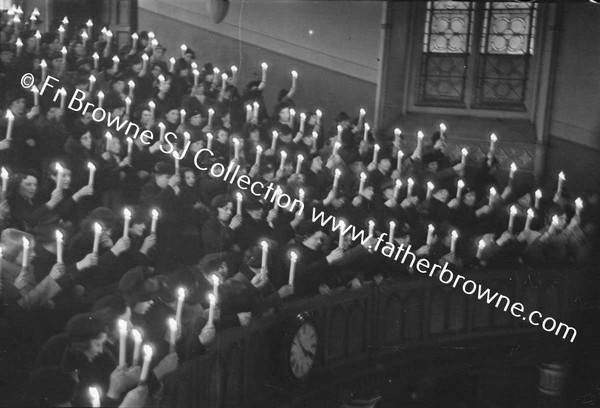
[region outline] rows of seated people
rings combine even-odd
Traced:
[[[597,240],[599,202],[596,190],[570,195],[567,184],[536,199],[533,187],[519,171],[508,184],[498,182],[499,164],[492,150],[480,163],[466,165],[448,153],[449,132],[432,134],[414,149],[415,137],[365,133],[364,122],[341,112],[331,121],[311,110],[301,119],[293,98],[297,87],[281,90],[270,116],[262,93],[268,83],[266,75],[238,89],[236,70],[225,69],[226,79],[210,64],[197,67],[194,52],[189,46],[173,64],[167,61],[164,48],[150,32],[139,32],[136,42],[118,48],[114,37],[93,28],[89,40],[81,38],[88,30],[84,22],[70,22],[62,43],[56,30],[35,38],[38,27],[5,11],[2,15],[1,87],[4,102],[0,125],[0,164],[9,174],[0,205],[2,264],[0,324],[4,338],[25,339],[38,350],[35,361],[20,361],[32,370],[27,402],[39,406],[90,405],[89,386],[101,389],[102,406],[115,406],[167,395],[179,363],[210,350],[219,331],[248,324],[293,299],[358,288],[370,281],[380,285],[401,275],[420,277],[413,269],[374,250],[375,237],[389,230],[389,221],[394,221],[393,245],[410,245],[416,255],[461,270],[484,264],[590,263]],[[245,192],[241,213],[236,212],[235,186],[195,166],[194,155],[209,144],[215,155],[203,159],[205,165],[234,163],[253,180],[276,184],[292,198],[304,191],[305,211],[292,211]],[[103,109],[152,132],[152,139],[134,138],[130,153],[126,134],[93,119],[91,110],[84,114],[62,106],[52,91],[37,97],[21,85],[21,77],[32,72],[38,85],[46,74],[57,78],[67,92],[67,102],[78,89],[86,93],[86,100],[98,107],[100,91]],[[128,364],[119,366],[119,318],[139,330],[154,349],[152,369],[144,386],[137,387],[141,368],[131,363],[133,341],[128,337]],[[340,244],[337,234],[311,220],[313,210],[338,217],[364,231],[373,220],[374,238],[354,243],[347,234]],[[175,170],[175,158],[162,152],[161,130],[179,135],[188,132],[191,145]],[[175,350],[170,349],[167,318],[175,314],[179,286],[187,290]],[[214,324],[209,323],[207,294],[213,291],[213,274],[220,278]],[[298,254],[294,284],[288,282],[291,249]],[[57,262],[57,229],[64,234],[61,262]],[[127,234],[123,234],[123,208],[132,211]],[[262,240],[269,245],[266,271],[262,262]],[[97,250],[94,246],[96,223],[102,226]],[[155,231],[151,229],[153,209],[160,213]],[[13,115],[10,140],[7,136],[9,112]],[[240,153],[234,158],[234,138],[240,142]],[[450,250],[453,231],[458,233],[455,250]],[[280,167],[280,151],[286,151],[288,160]],[[296,155],[305,157],[296,173]],[[97,169],[89,181],[89,162]],[[263,151],[259,165],[256,159],[258,145]],[[178,137],[178,149],[183,150],[185,138]],[[372,153],[376,142],[380,147],[375,161]],[[516,208],[509,230],[510,207]],[[333,187],[336,170],[340,170],[337,186]],[[526,228],[529,209],[535,212]],[[361,173],[368,174],[359,189]],[[409,178],[415,183],[409,195]],[[198,42],[198,49],[211,45]],[[458,180],[465,185],[457,192]],[[434,231],[428,240],[429,224]]]

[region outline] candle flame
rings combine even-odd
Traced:
[[[142,57],[143,60],[147,62],[149,59],[148,55],[147,54],[143,54]]]
[[[334,173],[336,177],[339,177],[341,175],[341,171],[338,167],[337,169],[335,169]]]
[[[55,234],[56,238],[56,239],[58,242],[62,242],[63,238],[63,235],[61,231],[60,230],[56,230]]]
[[[165,78],[162,74],[158,76],[158,80],[161,82],[164,82],[165,80]]]
[[[220,69],[216,67],[214,67],[213,69],[213,73],[216,77],[220,72]]]
[[[63,172],[64,170],[63,166],[59,163],[56,163],[55,168],[58,173]]]
[[[434,188],[434,183],[430,181],[431,182],[427,182],[427,189],[429,190],[433,190]]]
[[[428,232],[434,232],[435,228],[433,224],[429,224],[428,227]]]
[[[41,63],[40,61],[40,65],[42,68],[46,68],[47,67],[47,63],[46,63],[45,59],[42,59]]]
[[[206,135],[209,140],[212,140],[213,138],[213,137],[212,133],[207,133]]]
[[[211,278],[213,282],[214,285],[218,285],[220,282],[220,280],[218,276],[216,275],[212,275]]]
[[[396,225],[395,220],[394,222],[393,220],[389,222],[389,224],[390,228],[394,228]]]
[[[127,220],[127,218],[131,218],[131,211],[127,208],[126,207],[123,211],[124,216]]]
[[[162,130],[164,130],[166,127],[166,125],[162,122],[161,121],[158,125],[158,127]]]
[[[127,332],[128,325],[126,320],[122,319],[119,319],[118,322],[118,329],[120,333],[124,333]]]
[[[214,305],[216,303],[216,299],[214,295],[215,294],[209,293],[208,296],[209,301],[211,305]]]
[[[136,329],[132,329],[131,334],[133,338],[135,343],[141,343],[142,339],[142,337],[140,331]]]
[[[240,142],[239,139],[235,138],[233,138],[233,142],[236,146],[239,145]]]
[[[63,54],[67,54],[67,50],[66,46],[63,46],[61,49],[61,53]]]
[[[210,108],[208,111],[209,115],[212,115],[210,116],[214,115],[215,112],[214,109]]]
[[[564,180],[566,179],[565,176],[564,172],[561,171],[558,176],[560,178],[558,179]]]
[[[553,225],[557,225],[559,223],[559,219],[558,215],[554,215],[552,218],[552,223]]]
[[[491,141],[495,142],[499,139],[497,137],[493,132],[490,136]]]
[[[452,230],[451,235],[451,236],[453,239],[457,239],[458,237],[458,232],[456,230]]]
[[[380,146],[379,144],[375,144],[374,147],[375,150],[378,151],[380,150]]]
[[[22,237],[22,242],[23,248],[29,248],[30,244],[29,239],[28,241],[27,237]]]
[[[527,210],[527,214],[528,218],[533,218],[535,214],[533,208],[532,210],[531,208]]]
[[[293,78],[297,78],[298,77],[298,73],[295,71],[291,71],[291,74]]]
[[[249,111],[253,110],[252,109],[252,106],[249,104],[246,105],[246,110]]]
[[[370,127],[368,123],[365,123],[364,126],[365,130],[368,131],[370,130]]]
[[[138,38],[138,34],[134,32],[133,34],[132,32],[131,38],[135,41],[137,41],[139,37]]]
[[[268,249],[268,242],[265,240],[264,240],[260,242],[261,247],[264,249]]]
[[[99,401],[100,399],[100,395],[97,387],[89,387],[89,392],[90,398],[94,401]]]
[[[375,226],[375,222],[373,220],[369,220],[368,223],[368,224],[370,227],[374,227]]]
[[[232,65],[230,69],[231,69],[232,73],[236,73],[238,69],[237,66],[233,65]]]
[[[109,140],[112,139],[112,134],[110,132],[106,132],[105,134],[105,138]]]
[[[489,191],[489,195],[491,196],[495,196],[497,194],[497,190],[493,187],[490,187]]]
[[[360,116],[361,114],[363,117],[366,113],[365,109],[361,108],[359,111]]]
[[[242,201],[243,197],[241,192],[236,192],[236,198],[238,201]]]
[[[361,172],[360,175],[360,179],[364,181],[365,180],[367,179],[367,174],[365,172]]]
[[[176,59],[173,57],[172,56],[169,60],[170,64],[174,64],[176,63]]]
[[[463,156],[467,156],[468,154],[468,150],[466,148],[462,148],[461,151],[461,152]]]
[[[180,48],[184,53],[187,49],[187,46],[185,44],[181,44]]]
[[[420,139],[423,139],[424,138],[424,134],[423,132],[419,130],[417,133],[417,137]]]
[[[151,346],[147,344],[143,346],[144,357],[146,360],[150,360],[151,359],[153,354],[153,350]]]
[[[395,186],[398,188],[401,188],[402,186],[402,181],[399,179],[398,178],[395,182]]]
[[[88,165],[87,166],[89,170],[95,170],[96,167],[95,166],[92,162],[88,162]]]
[[[94,225],[94,229],[97,234],[98,232],[98,234],[102,232],[102,228],[101,223],[100,225],[97,221]]]
[[[132,101],[131,100],[129,97],[126,97],[125,100],[126,104],[130,105]]]
[[[510,166],[510,168],[511,172],[515,172],[517,170],[517,166],[516,163],[512,162]]]
[[[457,182],[459,188],[463,188],[465,184],[466,183],[462,180],[458,180],[458,184]]]
[[[322,117],[322,111],[318,109],[315,112],[316,116],[320,118]]]
[[[177,295],[179,300],[184,300],[186,296],[186,292],[185,288],[181,287],[177,289]]]
[[[303,155],[302,154],[298,154],[297,156],[297,160],[298,162],[302,162],[304,159]]]
[[[485,248],[486,245],[484,240],[482,239],[480,240],[479,240],[478,244],[478,248],[481,249]]]
[[[280,154],[282,158],[286,158],[287,157],[287,153],[286,152],[282,150],[280,153]]]
[[[581,198],[577,198],[575,201],[575,204],[577,208],[582,208],[583,206],[583,200]]]
[[[395,128],[394,131],[394,135],[396,136],[400,136],[402,132],[401,131],[399,128]]]
[[[298,259],[298,255],[295,251],[291,251],[290,253],[290,257],[292,261],[296,261]]]
[[[104,91],[99,91],[97,95],[99,99],[105,98],[103,97],[105,96],[103,92]]]
[[[291,108],[290,107],[289,113],[290,111],[290,114],[292,117],[295,116],[296,112],[295,109]]]
[[[119,57],[115,55],[114,57],[113,55],[112,61],[115,63],[121,62],[120,61]]]
[[[510,215],[514,216],[515,214],[516,216],[518,209],[517,211],[516,205],[515,207],[514,205],[510,207]]]
[[[442,132],[445,132],[447,128],[445,124],[444,123],[440,123],[439,127]]]
[[[256,147],[256,151],[260,153],[262,153],[263,149],[261,145],[257,145]]]
[[[168,319],[168,325],[171,331],[176,331],[177,329],[177,322],[175,318],[171,317],[169,318]]]
[[[253,107],[254,108],[258,109],[260,105],[258,105],[260,104],[256,101],[252,103]]]
[[[223,80],[227,80],[228,79],[228,75],[225,73],[224,72],[221,76],[221,77]]]
[[[268,68],[268,64],[266,62],[262,62],[264,63],[261,63],[261,67],[263,70],[267,70]]]
[[[2,167],[1,173],[1,177],[4,178],[8,178],[9,176],[9,174],[5,167]]]
[[[133,143],[133,139],[131,137],[127,137],[126,140],[128,144],[132,144]]]
[[[408,184],[412,186],[413,184],[414,186],[414,180],[412,178],[408,178],[407,181]]]

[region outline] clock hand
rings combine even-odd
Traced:
[[[301,340],[299,338],[298,341],[300,347],[304,354],[314,359],[315,357],[314,353],[305,348]]]

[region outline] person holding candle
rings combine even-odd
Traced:
[[[237,244],[237,235],[242,223],[242,215],[234,214],[234,203],[227,195],[217,195],[211,202],[211,207],[213,211],[213,215],[209,218],[202,228],[201,233],[204,250],[205,254],[220,252],[224,250],[232,250],[239,251],[239,247]],[[220,237],[218,241],[215,241],[214,237]]]

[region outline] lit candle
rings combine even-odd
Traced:
[[[252,119],[252,106],[251,104],[247,104],[246,107],[246,122],[250,122]]]
[[[263,149],[261,145],[257,145],[256,148],[256,153],[255,164],[256,166],[260,166],[260,160],[262,152]]]
[[[515,174],[517,170],[517,166],[516,163],[512,162],[510,166],[510,170],[509,177],[510,183],[512,183]]]
[[[213,117],[215,112],[214,109],[210,108],[208,110],[208,123],[207,125],[209,129],[212,129],[213,121]]]
[[[185,123],[186,116],[186,112],[185,109],[181,109],[180,112],[180,123],[183,124]]]
[[[161,86],[162,87],[165,81],[165,79],[164,75],[160,74],[157,78],[159,82],[159,86]]]
[[[176,351],[175,347],[177,332],[178,324],[176,320],[174,318],[170,317],[168,320],[169,332],[170,333],[169,340],[169,353],[173,353]]]
[[[104,56],[107,57],[109,56],[111,52],[112,38],[113,34],[111,30],[107,30],[106,35],[105,33],[106,39],[106,46],[104,50]]]
[[[8,184],[9,174],[5,167],[2,167],[1,171],[2,185],[2,192],[3,198],[5,197],[7,190]]]
[[[319,126],[321,125],[322,115],[322,111],[318,109],[315,112],[317,119],[317,126]]]
[[[299,188],[298,193],[299,201],[304,202],[305,196],[305,190],[303,188]],[[300,214],[300,211],[299,212]]]
[[[424,137],[424,133],[422,131],[418,131],[417,134],[417,149],[422,150],[422,142]]]
[[[140,384],[144,384],[146,382],[150,366],[150,363],[152,359],[153,351],[151,346],[147,344],[143,346],[144,356],[144,360],[140,376],[140,381],[139,379]]]
[[[129,227],[131,219],[131,211],[127,208],[126,208],[123,210],[124,220],[123,237],[127,237],[129,232]]]
[[[56,189],[58,190],[62,190],[63,186],[63,179],[64,169],[63,167],[60,163],[56,163],[55,168],[57,173],[56,178]]]
[[[404,154],[402,150],[398,150],[397,155],[397,169],[399,173],[398,177],[402,176],[401,175],[402,166],[402,162]]]
[[[214,67],[213,70],[213,82],[216,84],[218,81],[218,79],[220,71],[218,67]]]
[[[575,201],[576,211],[576,216],[580,217],[581,216],[581,212],[583,208],[583,201],[581,198],[577,198]]]
[[[428,226],[428,232],[426,240],[426,244],[429,248],[432,245],[433,241],[433,236],[435,229],[434,225],[430,224]]]
[[[303,155],[299,154],[298,153],[296,167],[296,171],[295,173],[299,175],[301,171],[301,167],[304,159]]]
[[[407,183],[408,184],[407,189],[407,197],[411,197],[412,195],[414,185],[414,181],[412,178],[408,178]]]
[[[97,221],[94,225],[94,236],[93,249],[93,253],[97,255],[98,254],[100,237],[102,232],[102,227]]]
[[[98,70],[99,58],[100,58],[98,53],[96,52],[94,52],[94,54],[92,56],[94,63],[93,61],[94,70]]]
[[[59,264],[65,263],[63,261],[63,244],[64,244],[62,232],[60,230],[56,230],[55,234],[56,240],[57,251],[56,256],[56,262]]]
[[[106,151],[109,151],[110,144],[112,139],[112,135],[111,133],[107,131],[105,134],[106,142]]]
[[[238,69],[234,64],[233,66],[231,66],[232,77],[231,80],[233,84],[235,84],[237,79],[237,75]]]
[[[427,182],[426,200],[430,200],[431,198],[434,187],[434,186],[433,182],[429,181],[430,182]]]
[[[149,101],[148,104],[149,110],[150,108],[150,113],[153,120],[155,117],[155,111],[156,105],[154,101]],[[160,128],[160,123],[159,126]]]
[[[196,87],[198,86],[199,78],[199,71],[196,69],[193,70],[194,82],[194,87]]]
[[[466,148],[462,148],[461,151],[462,156],[461,159],[461,164],[464,166],[466,166],[466,161],[468,153],[468,150]]]
[[[207,138],[207,147],[210,151],[212,147],[213,135],[211,133],[208,133],[206,134]]]
[[[397,144],[398,143],[400,142],[400,138],[402,133],[400,129],[399,128],[395,128],[394,131],[394,140]]]
[[[446,125],[444,123],[440,123],[439,127],[440,131],[440,138],[443,139],[445,138],[445,133],[447,129]]]
[[[181,52],[181,57],[185,57],[185,54],[187,50],[187,46],[185,44],[181,44],[180,48]]]
[[[338,167],[334,172],[334,177],[333,186],[332,190],[335,192],[337,188],[339,183],[339,179],[341,174],[341,171]]]
[[[290,128],[293,128],[294,126],[294,122],[296,113],[295,109],[291,108],[289,109],[290,117],[289,115],[289,120],[288,124]]]
[[[373,158],[372,162],[375,163],[377,163],[378,155],[379,149],[380,151],[380,145],[375,143],[373,153]]]
[[[457,189],[456,198],[460,200],[462,192],[463,187],[464,189],[465,183],[463,180],[458,180],[457,185]]]
[[[174,73],[176,60],[174,57],[171,57],[169,60],[170,65],[169,70],[172,73]]]
[[[551,225],[549,231],[549,233],[553,233],[557,227],[559,222],[559,218],[558,215],[554,214],[552,218]]]
[[[117,72],[118,72],[118,68],[120,61],[119,57],[115,55],[112,59],[113,63],[113,70]]]
[[[264,62],[261,64],[262,72],[262,76],[261,80],[262,82],[266,82],[267,74],[268,64]]]
[[[285,163],[287,156],[287,154],[283,149],[280,153],[280,165],[279,169],[282,170],[284,169]]]
[[[159,129],[159,139],[161,143],[163,143],[166,129],[166,125],[162,122],[161,121],[158,125]]]
[[[99,407],[101,406],[100,395],[97,387],[89,387],[89,393],[91,401],[91,406],[94,407]]]
[[[7,109],[5,116],[7,120],[7,124],[6,139],[8,140],[12,140],[12,134],[14,126],[14,115],[10,109]]]
[[[318,135],[319,134],[315,131],[312,132],[313,144],[313,149],[317,150]]]
[[[32,88],[32,92],[34,95],[34,106],[39,106],[39,91],[38,87],[34,85]]]
[[[236,192],[237,210],[236,214],[241,216],[242,214],[242,201],[243,197],[241,192]]]
[[[364,126],[363,140],[366,142],[368,141],[368,133],[370,129],[370,127],[368,123],[365,123]]]
[[[346,225],[344,221],[342,220],[340,220],[338,225],[340,229],[339,230],[338,248],[343,249],[344,233],[345,227]]]
[[[306,114],[302,112],[301,114],[300,112],[300,116],[299,133],[303,134],[304,136],[306,118]]]
[[[452,230],[451,235],[451,246],[450,250],[452,254],[455,254],[456,250],[456,242],[458,237],[458,233],[456,230]]]
[[[183,306],[186,296],[186,292],[185,288],[181,287],[179,287],[177,291],[177,297],[176,318],[176,322],[180,327],[182,320],[182,314]]]
[[[130,97],[128,95],[125,99],[125,106],[126,104],[125,114],[129,116],[130,114],[130,109],[132,101]]]
[[[60,109],[64,110],[66,106],[66,98],[67,92],[65,88],[62,88],[59,90],[60,94]]]
[[[142,71],[146,71],[149,58],[147,54],[143,54],[142,57]],[[197,85],[196,81],[196,77],[195,80],[195,85]],[[194,74],[195,76],[195,73]]]
[[[539,189],[538,188],[535,192],[535,202],[534,206],[536,210],[538,210],[540,205],[540,201],[542,197],[542,191]]]
[[[216,302],[216,300],[213,294],[212,293],[208,295],[209,301],[209,317],[208,319],[207,326],[213,326],[214,324],[214,314]]]
[[[122,319],[118,319],[119,340],[119,366],[126,366],[126,339],[128,331],[128,327],[127,321]]]
[[[268,242],[263,240],[264,241],[261,241],[262,252],[261,263],[261,273],[264,280],[267,270],[268,249]]]
[[[43,83],[45,79],[47,71],[47,61],[46,63],[45,59],[42,59],[40,63],[41,71],[41,78]]]
[[[219,299],[219,290],[220,280],[218,276],[216,275],[212,275],[213,287],[213,294],[217,302]]]
[[[66,64],[67,60],[67,54],[68,52],[66,46],[63,46],[61,50],[62,58],[62,63],[65,64]]]
[[[290,254],[290,260],[289,279],[288,284],[292,286],[294,285],[295,276],[295,272],[298,255],[295,251],[291,251]]]
[[[85,50],[87,43],[89,37],[86,31],[83,31],[81,35],[83,49],[84,48]]]
[[[397,201],[399,197],[399,193],[402,186],[402,181],[399,179],[398,178],[395,182],[394,193],[394,200],[396,200]]]
[[[365,109],[361,108],[359,111],[358,126],[359,128],[363,125],[364,117],[366,113]]]
[[[566,180],[564,172],[561,171],[558,176],[558,183],[557,190],[557,194],[559,194],[561,193],[563,188],[564,182]]]
[[[510,212],[508,228],[508,231],[512,233],[514,226],[514,219],[517,213],[517,209],[515,205],[511,206],[509,212]]]
[[[525,227],[525,230],[530,230],[531,228],[531,223],[534,216],[534,210],[530,208],[530,209],[527,210],[527,215]]]
[[[92,73],[89,78],[89,87],[88,92],[91,94],[93,91],[94,85],[96,81],[96,78]]]
[[[389,224],[389,238],[388,242],[391,244],[393,244],[394,240],[394,235],[396,224],[394,221],[390,221]]]
[[[88,164],[87,166],[89,170],[88,185],[89,187],[93,188],[94,184],[94,177],[96,169],[96,167],[92,162],[88,162]]]
[[[476,256],[478,259],[481,259],[483,250],[485,247],[485,242],[482,238],[478,243],[478,247],[477,251]]]
[[[36,34],[35,32],[34,36],[36,40],[36,42],[35,49],[36,47],[36,52],[39,52],[40,48],[40,44],[41,34],[39,30],[36,30]]]
[[[374,233],[375,222],[373,220],[369,220],[368,223],[368,233],[370,237],[372,237]]]
[[[91,32],[93,25],[93,23],[91,19],[90,19],[86,22],[87,30],[87,34],[90,38],[92,36],[92,32]]]
[[[296,88],[297,83],[298,73],[295,71],[291,71],[292,81],[292,88]]]
[[[496,135],[493,132],[490,136],[490,146],[489,151],[492,153],[494,153],[495,149],[495,145],[497,141],[498,140]]]
[[[341,137],[343,129],[344,128],[340,125],[337,125],[337,130],[336,139],[337,141],[341,141]]]
[[[131,333],[134,340],[134,349],[133,353],[132,366],[137,366],[139,363],[141,347],[142,337],[140,332],[136,329],[132,329]]]
[[[276,146],[277,139],[278,137],[278,132],[273,130],[272,135],[271,150],[275,150]]]
[[[22,254],[22,263],[21,261],[22,268],[27,268],[29,264],[29,254],[30,244],[29,240],[25,237],[22,237],[22,247],[23,245]]]
[[[16,52],[16,56],[18,57],[20,56],[23,45],[21,38],[18,38],[15,44],[16,44],[16,48],[17,48]]]
[[[101,109],[103,108],[104,95],[103,91],[99,91],[97,95],[98,99],[98,108]]]
[[[228,75],[225,73],[224,72],[221,76],[222,82],[222,89],[224,89],[226,88],[226,84],[228,79]]]
[[[335,155],[339,153],[338,152],[341,147],[341,143],[338,141],[336,141],[333,146],[333,153],[331,154]]]
[[[132,44],[132,49],[135,50],[137,49],[137,42],[139,38],[138,34],[134,32],[134,33],[131,34]]]
[[[64,27],[66,28],[68,26],[69,22],[68,18],[66,15],[62,20],[61,22]],[[36,9],[37,11],[36,15],[39,15],[39,9],[38,11],[36,7],[35,11]]]
[[[156,234],[157,228],[157,223],[159,215],[158,211],[156,209],[152,209],[151,214],[151,228],[150,233],[152,234]]]
[[[491,206],[495,200],[497,193],[496,189],[494,187],[490,187],[489,192],[489,200],[488,205]]]
[[[365,172],[361,172],[360,174],[359,189],[358,193],[360,196],[363,192],[365,183],[367,178],[367,174]]]

